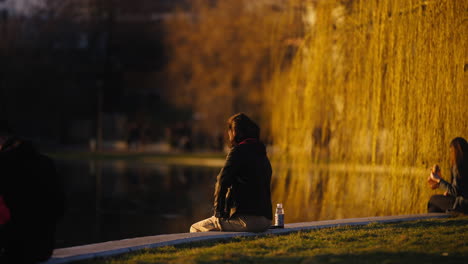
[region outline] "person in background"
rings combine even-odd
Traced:
[[[227,156],[225,164],[217,177],[214,196],[214,216],[191,225],[190,232],[221,231],[236,231],[259,232],[265,231],[271,226],[272,214],[271,193],[270,189],[272,170],[270,162],[266,154],[266,149],[263,143],[259,140],[260,131],[259,127],[246,115],[242,113],[238,113],[228,119],[228,126],[227,130],[231,147],[230,151]]]
[[[451,211],[464,213],[468,213],[468,143],[463,137],[457,137],[450,142],[450,155],[451,177],[450,183],[443,179],[441,175],[439,166],[435,164],[428,179],[428,182],[432,189],[443,188],[445,191],[444,195],[433,195],[428,202],[428,212],[449,212]]]
[[[0,263],[35,263],[47,260],[52,254],[54,248],[56,223],[64,214],[64,192],[58,177],[54,163],[51,159],[39,153],[31,143],[14,135],[5,121],[0,121],[0,194],[3,198],[4,204],[8,209],[10,214],[9,218],[0,230]]]

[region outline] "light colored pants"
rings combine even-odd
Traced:
[[[217,218],[213,216],[204,220],[198,222],[194,224],[190,227],[190,232],[224,231],[245,232],[261,232],[265,231],[269,228],[272,221],[263,216],[243,215],[238,215],[229,219]]]

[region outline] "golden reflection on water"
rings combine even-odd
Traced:
[[[331,165],[314,166],[307,177],[295,177],[298,171],[289,170],[288,175],[283,179],[274,178],[273,183],[273,204],[282,202],[286,212],[286,222],[295,222],[347,218],[388,215],[418,213],[424,212],[426,207],[426,198],[419,200],[417,199],[428,195],[425,179],[427,171],[423,169],[403,168],[397,173],[401,174],[400,178],[392,177],[391,168],[380,166],[348,166],[344,164],[335,164]]]

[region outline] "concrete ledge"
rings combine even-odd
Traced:
[[[284,234],[306,230],[343,226],[360,225],[366,225],[370,223],[386,223],[418,220],[449,217],[451,215],[445,214],[418,214],[414,215],[407,215],[393,216],[375,217],[357,218],[321,221],[286,224],[284,229],[271,229],[262,233],[234,232],[215,232],[185,233],[150,236],[99,243],[59,249],[54,250],[52,258],[42,264],[59,264],[100,257],[106,257],[118,255],[144,249],[204,241],[223,240],[241,236],[245,237],[252,236],[263,236],[271,234]]]

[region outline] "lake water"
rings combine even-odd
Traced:
[[[136,237],[163,234],[188,232],[191,224],[213,215],[212,208],[214,186],[220,167],[189,166],[129,161],[57,161],[59,173],[64,176],[68,207],[63,221],[58,225],[57,248]],[[272,204],[281,203],[285,206],[285,223],[371,216],[423,213],[428,199],[435,191],[428,190],[426,181],[427,171],[416,168],[402,168],[401,172],[390,172],[389,168],[368,166],[354,167],[333,165],[316,167],[309,174],[293,170],[286,178],[276,175],[272,182]]]
[[[207,167],[193,167],[118,161],[91,161],[87,162],[67,161],[57,161],[57,167],[59,172],[64,178],[67,197],[67,210],[64,218],[58,226],[56,247],[58,248],[143,236],[162,234],[188,232],[190,225],[195,222],[212,215],[212,197],[216,178],[219,168]]]

